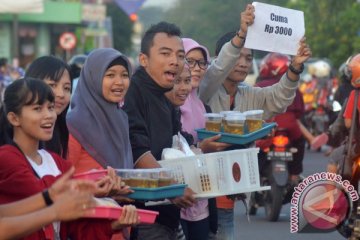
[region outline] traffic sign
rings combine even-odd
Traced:
[[[65,50],[71,50],[76,47],[77,40],[76,36],[73,33],[69,32],[65,32],[61,34],[59,38],[59,43],[61,47]]]

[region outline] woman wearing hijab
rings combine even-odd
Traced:
[[[69,140],[69,155],[68,159],[73,162],[77,173],[97,169],[103,169],[110,167],[117,169],[129,168],[133,168],[132,153],[129,138],[129,134],[128,119],[126,113],[120,108],[120,104],[123,100],[129,85],[129,73],[131,73],[131,67],[127,58],[119,52],[113,49],[107,48],[95,50],[89,55],[81,72],[79,81],[71,102],[71,111],[67,116],[67,123],[70,135]],[[111,191],[113,196],[128,194],[130,190],[128,186],[121,186],[117,192]],[[129,236],[128,229],[124,229],[121,236],[115,239],[127,239]]]
[[[129,74],[131,71],[131,67],[126,57],[119,52],[113,49],[106,48],[104,49],[96,49],[89,55],[81,73],[78,85],[73,96],[73,100],[71,104],[72,110],[67,117],[67,124],[70,132],[69,147],[69,159],[73,162],[77,172],[82,172],[94,169],[103,169],[109,166],[113,168],[133,168],[132,155],[129,137],[128,119],[126,114],[119,106],[125,95],[129,85]]]

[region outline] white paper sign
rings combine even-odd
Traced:
[[[304,36],[305,32],[304,15],[302,11],[295,10],[257,2],[253,2],[252,4],[255,8],[255,19],[253,24],[248,29],[245,45],[245,48],[261,50],[265,51],[282,53],[283,54],[296,55],[298,48],[300,39]]]

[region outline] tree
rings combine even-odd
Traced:
[[[147,7],[145,8],[140,10],[139,13],[139,18],[142,23],[143,29],[147,29],[153,24],[155,24],[163,20],[164,16],[164,12],[162,8],[158,7]]]
[[[354,0],[345,0],[341,1],[333,0],[321,0],[313,1],[300,0],[296,1],[290,1],[289,7],[298,9],[304,11],[306,28],[306,35],[313,52],[313,56],[318,57],[328,57],[337,68],[349,57],[360,49],[360,39],[358,35],[360,28],[360,5]]]
[[[114,48],[126,54],[131,51],[131,40],[133,24],[129,18],[127,14],[126,14],[114,3],[110,3],[108,4],[107,5],[107,16],[111,16],[112,20],[113,40]]]
[[[270,0],[261,2],[300,10],[304,12],[307,40],[311,47],[314,57],[325,58],[329,58],[336,68],[351,55],[359,51],[360,47],[360,4],[353,0],[319,0],[315,1],[301,0]],[[193,38],[210,49],[210,53],[214,53],[214,47],[217,40],[223,33],[239,29],[240,15],[248,1],[230,0],[209,0],[205,1],[179,0],[178,4],[172,9],[165,14],[165,19],[176,24],[181,27],[184,36]]]
[[[211,0],[203,1],[183,0],[179,0],[176,6],[168,11],[165,15],[166,22],[167,21],[175,23],[181,28],[184,37],[190,37],[195,39],[203,45],[207,47],[212,55],[214,54],[215,44],[219,37],[225,33],[231,31],[237,31],[240,26],[240,13],[245,5],[245,1],[223,0]]]

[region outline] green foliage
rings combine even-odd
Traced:
[[[142,23],[143,27],[143,29],[147,29],[153,24],[155,24],[163,20],[164,14],[164,10],[158,7],[146,7],[148,8],[141,9],[138,14],[139,18],[139,19]]]
[[[331,60],[336,68],[351,55],[360,50],[360,4],[353,0],[318,0],[314,1],[304,0],[267,0],[262,2],[304,11],[307,40],[313,52],[313,57],[328,58]],[[240,14],[245,8],[246,4],[251,2],[242,0],[179,0],[178,4],[167,12],[164,17],[166,21],[173,22],[177,24],[183,30],[183,36],[193,38],[202,44],[206,46],[213,55],[216,41],[223,34],[229,31],[234,31],[239,28],[240,20]]]
[[[345,0],[341,1],[333,0],[320,0],[314,1],[298,0],[296,1],[290,1],[289,7],[304,11],[305,18],[306,32],[307,39],[312,49],[314,57],[325,57],[331,60],[331,61],[335,67],[339,67],[348,57],[358,51],[359,51],[360,41],[358,34],[360,30],[360,4],[353,0]]]
[[[112,19],[113,41],[114,48],[126,54],[131,51],[131,40],[132,30],[133,24],[125,12],[120,9],[115,3],[110,3],[108,4],[107,5],[107,16],[110,16]]]
[[[184,0],[179,0],[179,1],[176,7],[168,11],[165,16],[165,20],[171,22],[176,23],[182,30],[184,37],[190,37],[195,39],[203,45],[207,47],[212,55],[214,54],[215,44],[219,37],[225,33],[231,31],[235,31],[239,29],[240,23],[240,15],[241,9],[244,9],[245,1],[223,0],[208,0],[204,1]]]

